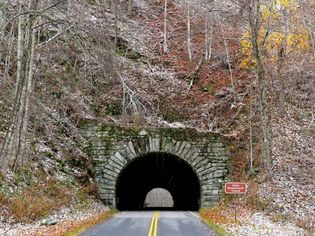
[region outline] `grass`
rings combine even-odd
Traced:
[[[8,209],[8,213],[12,216],[17,220],[23,222],[27,222],[38,219],[44,217],[53,211],[58,209],[60,207],[67,204],[71,201],[73,193],[70,187],[59,181],[53,180],[38,182],[34,182],[29,185],[24,187],[21,191],[9,194],[0,192],[0,205],[4,205]]]
[[[50,176],[40,173],[33,175],[29,170],[15,173],[10,182],[8,181],[0,180],[0,208],[6,208],[4,217],[13,217],[16,222],[29,223],[39,220],[46,217],[55,211],[57,211],[63,207],[75,204],[77,209],[86,208],[89,204],[88,200],[90,196],[95,194],[95,186],[92,184],[87,184],[82,186],[72,181],[72,179],[62,180],[55,179]],[[34,231],[32,235],[42,236],[51,235],[57,236],[74,235],[78,235],[99,222],[109,219],[116,211],[104,211],[94,216],[81,220],[60,221],[58,224],[49,226],[39,226],[33,229]]]
[[[94,216],[89,217],[81,220],[75,220],[63,221],[57,222],[59,223],[55,225],[43,226],[39,226],[34,229],[34,231],[31,231],[31,235],[42,236],[52,235],[55,236],[75,236],[79,235],[87,230],[96,224],[101,222],[102,221],[110,219],[115,212],[114,210],[110,211],[106,210]],[[21,232],[21,235],[30,235],[30,231],[29,229],[26,230]]]
[[[218,235],[223,236],[227,236],[228,234],[222,227],[217,224],[227,224],[232,222],[232,221],[231,217],[223,213],[224,211],[224,207],[223,205],[219,205],[219,206],[211,208],[207,208],[203,209],[200,211],[200,215],[204,222],[208,224]]]
[[[203,221],[209,225],[218,235],[223,236],[228,236],[228,233],[223,228],[216,224],[212,221],[208,219],[203,219]]]
[[[60,209],[61,207],[69,205],[71,202],[75,201],[78,207],[84,207],[87,203],[87,199],[89,194],[94,191],[94,186],[90,185],[82,186],[75,186],[72,182],[57,180],[45,175],[35,176],[27,172],[24,171],[14,174],[14,179],[11,184],[5,182],[4,180],[0,181],[0,207],[6,207],[5,217],[12,217],[19,222],[31,222],[45,217],[55,211]]]

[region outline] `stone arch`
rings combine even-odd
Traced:
[[[126,142],[117,148],[118,149],[108,160],[104,165],[103,170],[103,184],[105,189],[103,196],[107,204],[113,205],[115,207],[117,206],[115,193],[118,176],[128,164],[140,157],[149,153],[167,153],[176,156],[186,162],[192,169],[195,172],[201,186],[207,184],[207,182],[201,180],[207,180],[207,177],[211,177],[213,169],[211,170],[204,169],[204,165],[205,161],[202,155],[199,155],[203,152],[202,148],[198,148],[193,146],[192,142],[182,141],[176,141],[170,138],[150,137],[143,136],[142,138],[130,140]],[[207,195],[207,190],[202,191],[204,187],[201,190],[201,199],[206,199]],[[212,196],[214,200],[219,198],[215,196]],[[217,190],[216,196],[219,192]]]
[[[228,180],[228,166],[227,161],[229,157],[227,149],[227,143],[221,135],[214,133],[200,133],[192,129],[181,129],[135,128],[121,127],[104,124],[95,124],[91,123],[83,129],[84,136],[88,138],[89,142],[88,150],[94,161],[95,180],[98,186],[99,196],[108,206],[116,207],[115,196],[115,190],[118,176],[125,167],[134,160],[143,155],[154,152],[165,153],[176,156],[189,164],[196,174],[199,180],[201,193],[200,192],[201,207],[206,207],[211,206],[218,202],[223,193],[223,183]]]

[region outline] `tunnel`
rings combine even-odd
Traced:
[[[199,210],[200,200],[200,185],[198,177],[190,165],[182,159],[174,155],[166,153],[152,152],[139,157],[130,162],[120,173],[117,180],[115,194],[116,206],[118,210],[145,210],[145,200],[147,195],[152,189],[159,188],[165,189],[171,194],[173,201],[173,210],[185,210],[194,211]]]

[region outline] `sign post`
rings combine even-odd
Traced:
[[[229,183],[225,183],[224,189],[225,187],[225,193],[228,194],[245,194],[247,191],[247,184],[243,182],[227,182]],[[235,223],[237,220],[237,215],[236,204],[234,201],[234,209]]]

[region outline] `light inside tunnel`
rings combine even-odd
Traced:
[[[191,167],[187,162],[174,155],[166,153],[150,153],[137,158],[130,163],[121,171],[116,184],[116,207],[120,210],[140,210],[145,208],[145,200],[149,191],[156,188],[162,188],[168,191],[171,195],[173,199],[173,209],[178,210],[199,210],[200,194],[200,185],[199,180],[193,169]]]
[[[174,207],[174,203],[173,198],[169,191],[165,190],[167,189],[159,188],[155,188],[153,189],[147,193],[144,204],[144,207],[149,208],[170,208]]]

